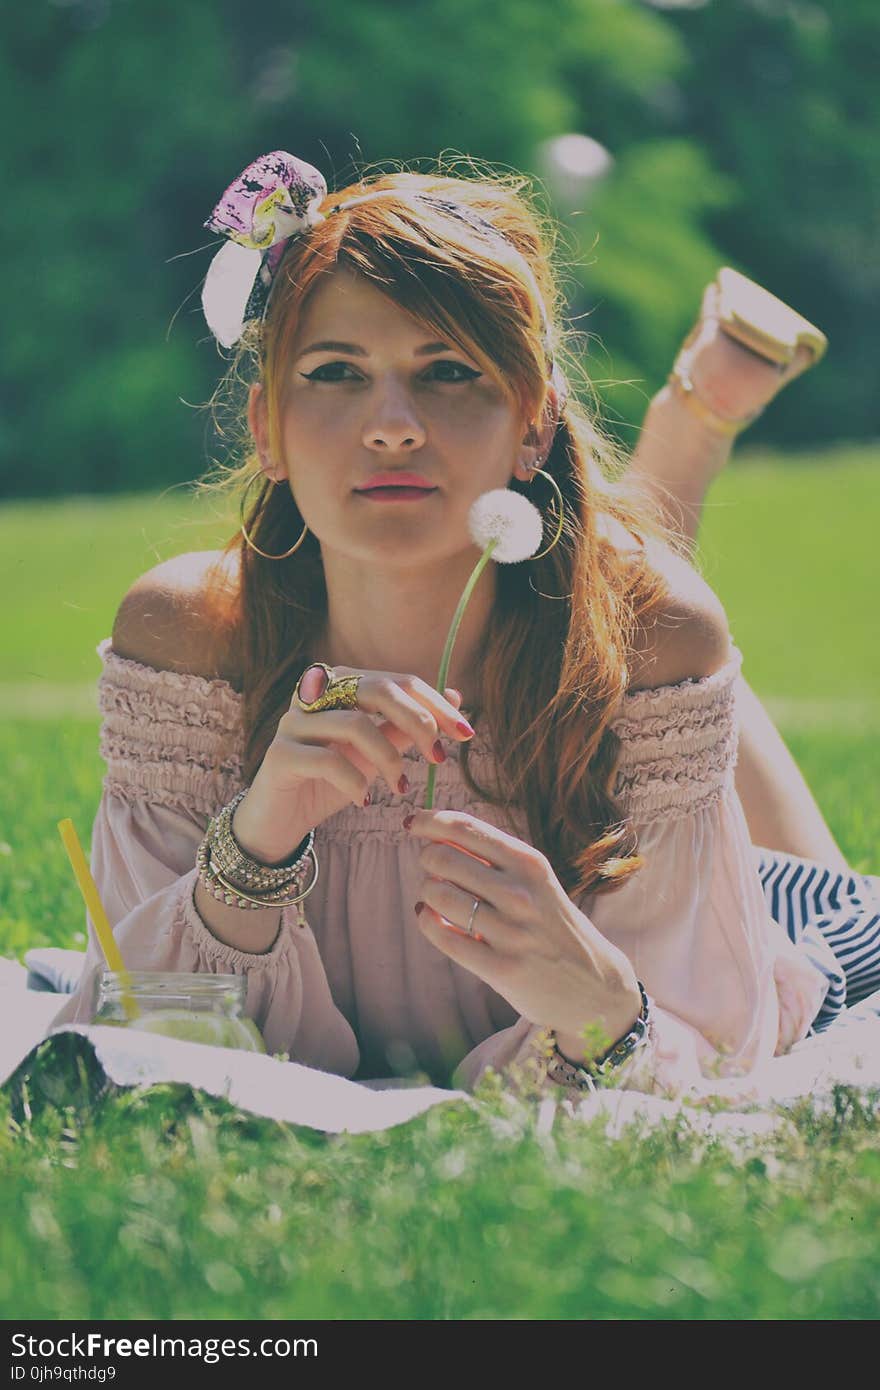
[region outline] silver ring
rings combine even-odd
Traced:
[[[481,903],[481,899],[475,898],[473,902],[473,906],[466,929],[468,935],[473,938],[474,934],[473,927],[473,922],[477,911]]]

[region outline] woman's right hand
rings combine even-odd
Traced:
[[[460,693],[448,687],[445,696],[415,675],[334,666],[335,676],[361,675],[356,709],[330,709],[309,713],[300,709],[293,699],[246,795],[236,810],[231,828],[243,851],[263,863],[278,864],[290,857],[306,834],[348,804],[363,806],[371,784],[380,774],[393,791],[401,794],[400,778],[404,775],[403,751],[415,745],[431,764],[443,761],[434,751],[440,733],[464,742],[470,735],[459,727]],[[325,676],[320,667],[309,667],[299,688],[305,701],[316,700],[325,687]],[[377,726],[369,717],[373,712],[387,717]]]

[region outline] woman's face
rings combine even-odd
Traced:
[[[474,500],[486,490],[507,487],[512,474],[528,479],[521,460],[529,458],[517,411],[498,383],[456,348],[433,341],[422,326],[368,280],[344,266],[322,276],[308,298],[292,346],[286,377],[282,422],[284,460],[268,459],[268,438],[259,402],[261,387],[252,388],[250,419],[267,473],[288,478],[302,518],[321,543],[354,558],[405,565],[450,555],[474,545],[467,532],[467,513]],[[406,471],[416,473],[437,489],[412,502],[375,501],[358,493],[374,474]]]

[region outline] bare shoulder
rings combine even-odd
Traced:
[[[116,655],[159,669],[199,675],[211,679],[223,679],[238,685],[239,670],[230,618],[238,577],[236,559],[216,550],[189,552],[162,562],[141,575],[131,586],[120,603],[113,626],[111,644]]]
[[[732,641],[726,611],[716,593],[688,562],[665,546],[652,542],[646,547],[651,566],[665,582],[666,597],[652,616],[636,633],[629,691],[655,688],[712,675],[732,658]]]

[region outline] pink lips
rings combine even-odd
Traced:
[[[370,500],[379,503],[400,503],[424,500],[433,495],[435,488],[383,486],[359,491],[358,494],[366,500]]]
[[[360,492],[373,490],[386,487],[428,490],[434,490],[434,486],[426,479],[420,475],[408,472],[385,472],[374,475],[363,485],[355,490]]]

